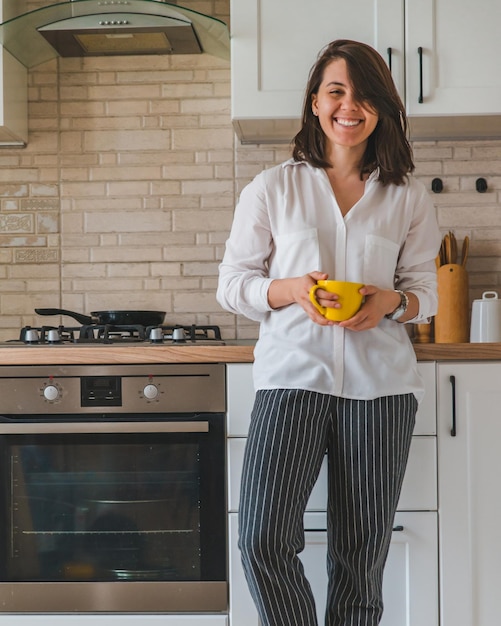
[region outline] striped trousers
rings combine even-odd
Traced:
[[[308,391],[279,389],[257,391],[244,458],[239,514],[239,546],[247,582],[263,626],[317,626],[314,599],[298,555],[304,548],[303,514],[326,452],[328,456],[327,565],[329,583],[325,624],[329,626],[376,626],[380,622],[383,610],[382,593],[383,571],[390,543],[394,516],[404,475],[418,405],[413,394],[385,397],[370,401],[350,400]]]

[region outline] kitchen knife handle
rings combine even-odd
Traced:
[[[418,101],[419,103],[423,103],[423,49],[422,47],[418,47],[419,63],[419,94]]]
[[[391,73],[392,67],[392,48],[390,47],[387,48],[388,60],[388,66]]]
[[[452,421],[451,436],[455,438],[457,433],[456,426],[456,383],[455,376],[451,374],[450,379],[452,395]]]

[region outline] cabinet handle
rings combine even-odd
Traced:
[[[423,103],[423,49],[422,47],[418,47],[419,63],[419,96],[418,101],[419,103]]]
[[[390,47],[387,48],[388,60],[388,64],[390,72],[391,72],[392,68],[392,48]]]
[[[457,430],[456,429],[456,383],[455,376],[451,374],[450,379],[452,395],[452,421],[451,436],[456,437]]]
[[[392,531],[395,532],[400,532],[404,531],[404,527],[401,525],[396,525],[398,526],[393,527]]]

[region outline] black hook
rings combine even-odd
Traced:
[[[431,183],[431,187],[433,192],[436,193],[441,193],[443,189],[443,183],[441,179],[439,178],[434,178]]]
[[[476,188],[477,192],[481,193],[485,193],[487,190],[487,182],[485,178],[478,178],[476,181]]]

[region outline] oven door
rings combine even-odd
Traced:
[[[0,612],[215,612],[227,610],[224,421],[223,413],[157,417],[144,421],[132,416],[105,416],[82,420],[82,416],[60,415],[51,421],[18,416],[0,418],[0,496],[1,500],[0,545]]]

